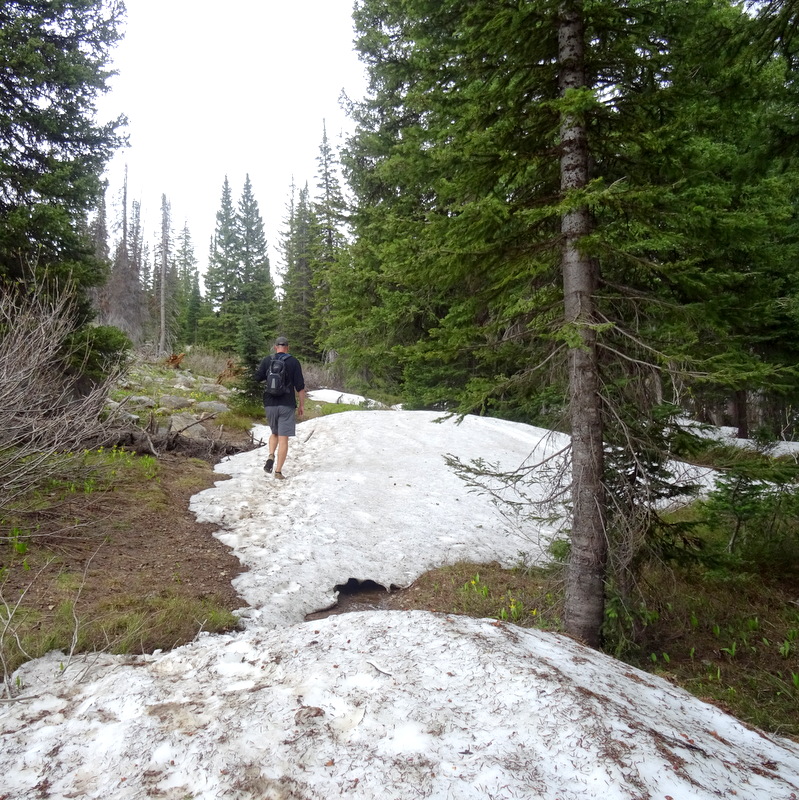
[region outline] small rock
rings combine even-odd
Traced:
[[[226,396],[230,394],[230,390],[226,387],[220,384],[212,383],[203,383],[198,386],[198,390],[203,393],[221,396]]]
[[[128,405],[150,408],[156,408],[156,403],[154,399],[148,396],[143,396],[131,395],[127,401]]]
[[[205,401],[196,404],[194,408],[198,411],[213,413],[221,413],[229,410],[229,407],[224,403],[217,401]]]
[[[198,420],[191,414],[185,412],[172,415],[170,419],[170,424],[172,432],[179,432],[181,436],[184,436],[191,439],[204,439],[209,438],[206,430],[199,424],[194,424]]]
[[[190,398],[180,396],[168,395],[163,395],[160,399],[161,406],[168,409],[177,410],[190,407],[196,402]]]

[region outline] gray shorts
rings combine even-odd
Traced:
[[[266,406],[265,410],[267,421],[271,429],[273,435],[295,437],[296,426],[295,408],[288,406]]]

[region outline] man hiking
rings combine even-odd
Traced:
[[[288,354],[289,345],[286,337],[280,335],[275,342],[274,348],[275,354],[264,358],[260,364],[254,378],[259,382],[265,382],[264,404],[267,421],[271,430],[269,441],[269,456],[263,468],[269,474],[275,466],[274,476],[278,479],[285,479],[282,470],[287,455],[289,438],[295,435],[296,420],[295,409],[300,417],[303,417],[306,392],[301,365],[295,357]],[[299,398],[298,409],[295,397],[295,390]]]

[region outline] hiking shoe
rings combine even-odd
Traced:
[[[271,473],[274,465],[275,458],[274,454],[270,454],[264,465],[264,469],[267,473]]]
[[[275,479],[284,480],[285,476],[280,472],[276,471],[274,474]]]

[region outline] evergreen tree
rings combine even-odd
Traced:
[[[323,134],[317,159],[318,170],[317,175],[317,193],[312,206],[318,221],[320,242],[320,262],[325,263],[334,263],[344,245],[346,240],[343,230],[346,218],[346,207],[341,188],[338,172],[338,159],[328,139],[326,126],[323,122]]]
[[[254,380],[255,373],[265,353],[268,352],[269,342],[261,325],[254,315],[250,313],[250,306],[245,306],[238,321],[236,347],[236,353],[243,372],[239,385],[244,398],[253,404],[260,404],[263,396],[263,386]]]
[[[206,296],[214,315],[203,322],[203,339],[212,346],[232,353],[235,349],[236,324],[231,315],[231,305],[240,286],[240,251],[235,211],[229,181],[225,175],[220,206],[216,216],[216,226],[210,249],[208,268],[205,277]]]
[[[261,329],[264,335],[273,335],[277,319],[277,302],[271,274],[264,225],[248,174],[238,206],[234,209],[229,181],[225,178],[220,209],[217,213],[217,223],[209,255],[209,265],[205,280],[208,302],[212,310],[211,316],[201,319],[200,330],[203,341],[219,349],[233,353],[238,349],[237,333],[240,320],[246,312]]]
[[[589,155],[584,93],[587,87],[585,31],[582,2],[563,2],[559,10],[557,34],[558,38],[559,88],[562,100],[560,112],[560,189],[565,202],[561,217],[561,267],[564,297],[564,323],[572,332],[568,353],[572,478],[571,502],[572,506],[571,550],[566,577],[564,605],[564,619],[567,632],[592,646],[599,646],[604,613],[605,578],[608,544],[606,533],[606,504],[604,494],[604,447],[596,328],[595,297],[599,274],[582,244],[592,231],[590,211],[585,196],[589,181]]]
[[[127,237],[125,233],[125,228],[123,224],[122,241],[127,241],[127,251],[133,272],[137,276],[138,282],[142,290],[149,290],[152,285],[152,273],[150,269],[147,248],[144,240],[141,216],[141,201],[133,200],[131,206],[130,223],[127,227]]]
[[[143,290],[142,294],[144,309],[144,316],[147,322],[145,330],[146,338],[154,350],[159,337],[158,324],[158,312],[155,287],[157,280],[155,260],[148,243],[142,242],[139,258],[143,277],[142,284]]]
[[[372,95],[356,112],[359,128],[346,153],[347,172],[357,196],[353,266],[335,276],[333,340],[347,362],[387,381],[404,382],[405,397],[535,421],[568,408],[561,423],[574,435],[572,554],[566,628],[592,643],[598,642],[605,582],[603,542],[611,541],[612,584],[622,585],[621,569],[654,525],[638,511],[664,490],[663,467],[675,408],[703,373],[705,384],[730,391],[792,381],[786,360],[767,362],[756,343],[785,331],[774,296],[789,293],[792,278],[784,268],[791,259],[772,259],[792,228],[795,176],[774,171],[761,144],[786,116],[779,104],[780,84],[771,71],[752,69],[753,20],[728,1],[683,0],[667,4],[597,2],[586,12],[580,0],[502,5],[482,0],[364,0],[357,8],[358,47],[370,68]],[[763,313],[756,326],[742,324],[742,303]],[[602,468],[603,439],[614,466]],[[636,532],[624,520],[639,519]]]
[[[109,236],[105,195],[105,191],[107,188],[107,182],[105,182],[99,200],[96,213],[89,227],[89,231],[93,245],[93,249],[95,257],[102,262],[108,263],[110,259]]]
[[[225,176],[220,207],[216,215],[216,224],[205,282],[208,299],[215,311],[221,310],[226,301],[231,299],[239,283],[239,264],[240,250],[237,233],[236,217],[230,185],[227,176]]]
[[[249,176],[247,174],[237,211],[236,219],[240,264],[240,284],[237,294],[237,301],[248,316],[261,331],[261,335],[268,340],[276,335],[278,311],[275,289],[271,274],[264,224],[253,191]]]
[[[318,241],[314,255],[313,278],[315,293],[315,305],[312,326],[315,333],[317,349],[322,350],[327,349],[325,344],[330,335],[332,303],[331,296],[331,285],[337,270],[345,268],[342,263],[346,246],[345,226],[346,222],[346,207],[341,188],[338,172],[339,168],[338,159],[327,137],[326,125],[323,124],[323,135],[318,158],[317,193],[312,206],[318,223]]]
[[[106,273],[110,275],[111,264],[109,244],[109,236],[105,195],[107,187],[107,181],[103,186],[103,191],[100,197],[96,213],[89,226],[89,233],[93,246],[94,257],[102,264]],[[97,320],[102,324],[106,324],[108,313],[108,287],[107,283],[94,288],[91,293],[93,306],[95,310]]]
[[[785,54],[793,51],[794,45],[797,39],[797,20],[799,20],[799,0],[765,0],[761,2],[753,2],[749,4],[757,10],[759,20],[764,23],[763,32],[763,44],[771,51],[775,49]]]
[[[67,277],[81,292],[104,281],[107,265],[94,258],[84,222],[101,197],[104,165],[120,142],[117,132],[122,119],[100,127],[94,122],[96,98],[107,89],[109,52],[119,38],[118,28],[123,11],[122,3],[111,0],[74,0],[62,3],[45,3],[34,0],[9,0],[0,6],[0,56],[3,77],[0,92],[0,278],[4,283],[29,278],[33,269],[54,279]],[[84,319],[92,314],[87,296],[82,308]]]
[[[238,255],[241,264],[240,271],[240,284],[248,284],[260,265],[268,264],[267,244],[264,228],[257,201],[254,196],[249,174],[247,174],[235,218],[235,223],[237,235]]]
[[[280,240],[279,245],[282,258],[282,268],[277,268],[281,277],[281,289],[285,279],[285,275],[289,265],[293,263],[295,258],[294,249],[294,240],[293,231],[296,213],[297,189],[293,174],[292,176],[288,199],[286,205],[286,214],[283,221],[285,227],[280,233]],[[282,310],[282,296],[281,298],[280,305]]]
[[[166,195],[162,195],[160,237],[155,250],[155,261],[153,295],[158,307],[158,355],[163,356],[169,352],[176,338],[177,316],[176,298],[178,293],[178,276],[173,257],[173,237],[171,221],[171,210]]]
[[[174,260],[177,280],[176,291],[176,303],[178,323],[178,338],[181,344],[196,344],[198,340],[198,329],[200,320],[203,314],[203,301],[200,288],[199,275],[192,239],[188,224],[184,222],[182,232],[178,237]]]
[[[467,403],[478,409],[512,410],[529,418],[540,402],[520,385],[518,365],[540,362],[552,340],[553,285],[557,279],[557,211],[551,208],[558,196],[557,146],[555,9],[551,2],[499,10],[489,3],[476,3],[467,11],[460,3],[363,4],[356,17],[365,56],[372,64],[373,97],[356,112],[360,127],[346,154],[348,174],[359,200],[354,216],[357,239],[354,268],[337,278],[334,312],[346,315],[347,327],[336,324],[335,348],[359,370],[367,369],[373,382],[403,384],[406,399],[423,405]],[[513,65],[540,64],[516,76],[510,73]],[[490,385],[503,386],[493,397],[484,397]],[[527,94],[518,94],[525,81],[530,84]],[[493,34],[480,33],[480,25],[487,25]]]
[[[316,295],[314,277],[315,255],[318,251],[319,238],[319,226],[309,198],[309,191],[307,183],[300,191],[296,203],[291,198],[288,229],[284,238],[284,253],[285,269],[282,286],[283,290],[280,319],[280,330],[289,340],[296,355],[317,360],[320,356],[317,344],[317,333],[314,325],[316,305]]]
[[[199,273],[195,272],[186,302],[184,316],[182,325],[184,340],[187,345],[193,345],[201,342],[201,321],[209,315],[209,310],[202,296]]]
[[[192,237],[186,221],[177,239],[174,259],[181,296],[188,296],[195,275],[198,272]]]

